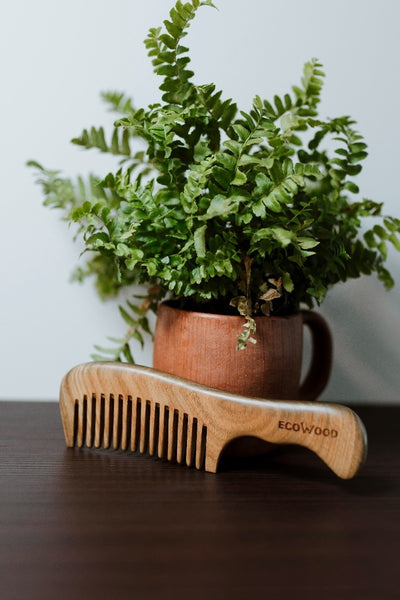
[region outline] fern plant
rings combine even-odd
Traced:
[[[367,154],[367,146],[349,116],[323,120],[317,112],[325,73],[316,58],[306,63],[301,83],[282,97],[275,95],[271,102],[256,96],[249,111],[239,111],[232,99],[224,99],[214,84],[194,84],[187,47],[182,44],[190,24],[200,6],[214,6],[210,0],[192,0],[184,3],[178,0],[161,28],[151,28],[145,43],[156,74],[161,78],[161,101],[137,110],[132,101],[122,93],[108,92],[101,96],[118,117],[109,136],[102,127],[89,127],[71,142],[86,149],[94,149],[121,157],[118,171],[74,181],[33,161],[45,196],[45,205],[63,210],[65,220],[76,223],[91,258],[74,273],[77,280],[93,275],[100,297],[115,296],[122,288],[145,283],[149,293],[119,309],[128,326],[127,334],[110,349],[95,347],[100,354],[112,359],[133,361],[129,343],[133,338],[143,343],[142,333],[149,331],[147,315],[163,298],[175,299],[182,307],[244,315],[246,323],[237,343],[240,350],[254,338],[256,314],[274,315],[295,313],[303,303],[310,307],[323,301],[327,292],[335,283],[375,272],[388,289],[394,284],[385,264],[388,242],[400,251],[400,220],[382,214],[382,203],[356,198],[360,190],[354,180]],[[378,220],[371,228],[365,230],[364,221],[369,216]]]

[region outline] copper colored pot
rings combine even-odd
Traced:
[[[242,395],[273,399],[314,400],[326,386],[330,373],[332,357],[332,342],[328,326],[320,315],[311,311],[303,311],[287,317],[256,317],[256,344],[249,343],[245,350],[236,350],[237,335],[242,331],[244,317],[194,312],[177,309],[167,304],[160,304],[155,333],[153,366],[157,369],[212,387]],[[303,325],[307,325],[311,332],[313,349],[310,368],[304,382],[300,384],[302,361],[303,337]]]

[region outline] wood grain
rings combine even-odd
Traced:
[[[211,472],[216,472],[221,454],[232,441],[245,436],[251,436],[273,444],[297,444],[315,452],[340,478],[347,479],[354,477],[364,462],[366,455],[366,434],[362,423],[355,413],[347,407],[338,404],[247,398],[213,389],[145,367],[118,363],[86,363],[73,368],[63,379],[60,394],[60,407],[67,446],[100,446],[136,450],[144,452]]]
[[[301,311],[296,314],[283,317],[256,317],[256,344],[249,343],[244,351],[236,351],[237,337],[242,332],[245,319],[241,316],[196,312],[178,309],[167,303],[161,303],[158,309],[154,341],[153,366],[158,370],[211,387],[246,396],[296,400],[315,400],[325,387],[329,378],[332,360],[332,340],[328,326],[321,315],[312,311]],[[310,329],[312,341],[312,359],[304,383],[300,385],[302,367],[303,337],[304,325]]]

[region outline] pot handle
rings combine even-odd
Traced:
[[[307,401],[315,400],[324,389],[328,381],[330,375],[332,363],[333,345],[331,333],[327,323],[321,315],[315,312],[308,310],[301,311],[303,323],[308,326],[311,332],[312,342],[312,356],[309,370],[299,390],[298,400]]]

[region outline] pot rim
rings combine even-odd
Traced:
[[[167,300],[159,303],[157,313],[162,308],[173,311],[176,313],[182,313],[186,315],[194,315],[199,318],[218,319],[226,319],[243,321],[245,317],[241,315],[229,315],[218,313],[206,312],[183,309],[170,305],[175,300]],[[301,311],[291,314],[278,316],[276,315],[269,316],[265,315],[261,315],[254,317],[255,321],[267,319],[273,321],[289,320],[299,318],[301,315]]]

